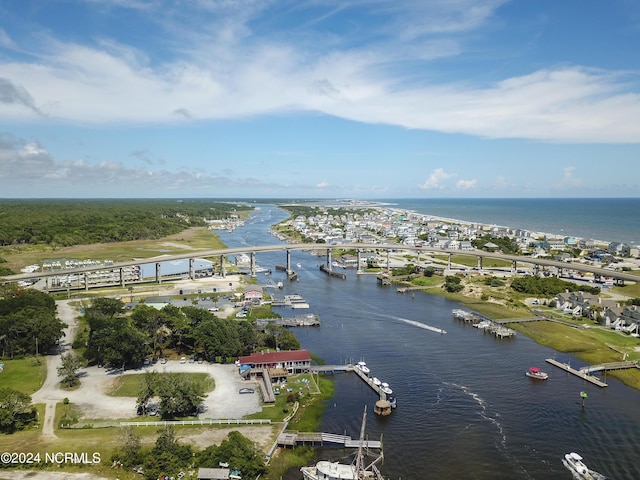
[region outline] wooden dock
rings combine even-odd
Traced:
[[[264,329],[269,324],[288,327],[315,326],[320,326],[320,320],[318,314],[307,314],[291,317],[286,317],[263,319],[256,319],[256,326],[260,329]]]
[[[554,359],[549,358],[545,361],[570,373],[591,383],[600,387],[607,387],[608,385],[595,376],[590,375],[585,371],[581,370],[577,370],[573,368],[568,364],[563,363],[558,361]]]
[[[334,445],[346,448],[358,448],[360,445],[360,439],[353,440],[350,436],[333,434],[320,432],[283,432],[278,437],[277,442],[278,446],[287,447],[294,447],[298,445]],[[382,441],[363,440],[363,447],[370,449],[382,449]]]
[[[354,372],[378,395],[381,400],[387,400],[387,394],[378,386],[373,383],[373,379],[366,374],[362,370],[351,364],[346,365],[316,365],[312,367],[312,373],[323,373],[330,374],[337,373]]]
[[[588,374],[596,372],[612,370],[616,370],[634,368],[640,368],[640,362],[636,361],[622,361],[618,362],[612,362],[589,366],[590,367],[581,367],[580,371]]]

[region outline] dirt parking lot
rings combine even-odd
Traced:
[[[260,391],[257,384],[245,381],[241,378],[235,365],[181,362],[180,360],[169,360],[166,364],[158,363],[149,367],[124,371],[110,371],[96,366],[83,368],[80,372],[81,386],[73,391],[61,390],[56,368],[60,365],[60,355],[47,356],[47,378],[41,389],[32,396],[34,403],[45,403],[46,407],[43,434],[53,436],[53,416],[55,404],[67,398],[81,409],[84,419],[118,419],[132,417],[136,415],[136,399],[131,397],[115,397],[107,394],[113,389],[114,382],[121,375],[139,375],[148,371],[185,373],[206,373],[212,377],[215,383],[215,389],[207,395],[203,403],[205,407],[199,418],[230,419],[239,419],[245,415],[261,411],[261,400]],[[62,352],[69,350],[77,325],[78,311],[67,301],[62,301],[57,303],[59,317],[68,325],[61,347]],[[255,390],[255,394],[240,394],[239,390],[244,387],[250,387]]]

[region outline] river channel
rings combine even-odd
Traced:
[[[385,459],[382,471],[391,480],[464,479],[572,479],[571,473],[561,464],[564,453],[579,451],[588,466],[612,479],[640,479],[638,448],[640,444],[640,393],[609,377],[607,388],[596,387],[545,362],[550,357],[578,367],[585,365],[578,359],[539,345],[523,335],[500,340],[452,317],[452,310],[462,306],[432,294],[397,294],[395,286],[378,286],[375,275],[356,275],[354,270],[344,270],[348,279],[331,278],[318,269],[326,258],[299,251],[291,251],[291,259],[300,281],[290,282],[274,266],[286,262],[285,252],[256,254],[256,264],[274,271],[270,276],[258,273],[259,283],[284,281],[284,290],[274,290],[275,295],[299,294],[311,305],[309,310],[278,309],[284,317],[303,312],[318,313],[322,326],[294,329],[303,346],[330,364],[365,360],[372,374],[391,385],[399,404],[389,417],[375,417],[372,409],[377,397],[355,374],[335,374],[336,391],[323,417],[321,431],[358,436],[364,407],[368,410],[366,434],[372,439],[383,438]],[[228,247],[271,245],[281,242],[267,231],[269,226],[286,218],[287,214],[273,206],[263,204],[242,227],[219,235]],[[539,366],[550,374],[547,381],[533,381],[524,375],[529,366]],[[326,448],[317,454],[328,459],[346,459],[347,451]],[[446,335],[425,329],[423,325],[445,329]],[[299,472],[290,472],[285,480],[301,479]],[[579,392],[588,392],[583,407]]]

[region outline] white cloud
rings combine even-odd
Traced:
[[[325,181],[322,181],[317,184],[316,183],[316,188],[319,189],[325,189],[329,187],[329,183]]]
[[[433,189],[442,189],[445,187],[441,182],[455,175],[445,172],[443,168],[436,168],[430,175],[426,181],[422,184],[418,185],[419,188],[424,190]]]
[[[462,179],[456,182],[456,188],[460,190],[469,190],[475,188],[477,184],[477,180],[476,179],[466,180],[462,180]]]
[[[563,169],[563,173],[562,178],[563,176],[562,185],[570,187],[577,187],[583,185],[583,180],[575,176],[576,168],[572,166],[568,166]]]
[[[318,4],[213,1],[200,0],[198,9],[172,10],[164,16],[157,13],[164,3],[140,0],[132,4],[135,11],[148,13],[167,36],[162,48],[170,49],[165,57],[143,45],[128,45],[113,39],[101,38],[85,45],[69,43],[49,36],[38,49],[14,60],[0,59],[0,67],[8,87],[19,85],[22,91],[4,89],[18,100],[0,105],[0,120],[11,121],[37,118],[40,112],[57,120],[91,123],[173,123],[263,115],[278,112],[317,112],[360,122],[495,138],[525,138],[558,142],[638,142],[640,135],[640,95],[625,83],[626,74],[570,66],[542,69],[500,80],[490,85],[476,86],[469,82],[436,83],[401,67],[459,54],[461,47],[453,33],[471,31],[488,21],[504,0],[409,0],[397,4],[368,0],[345,6],[343,2],[329,1]],[[270,7],[286,10],[325,7],[310,23],[322,25],[325,19],[345,11],[363,13],[359,32],[371,41],[355,42],[350,31],[330,33],[315,29],[309,32],[292,28],[281,34],[276,30],[267,34],[250,29]],[[364,20],[388,18],[376,32]],[[129,5],[123,0],[111,0],[107,8],[116,9]],[[0,30],[0,42],[14,41]]]

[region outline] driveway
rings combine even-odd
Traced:
[[[60,355],[50,355],[46,357],[47,367],[47,377],[41,389],[32,395],[33,403],[45,403],[45,417],[43,423],[43,439],[55,439],[54,424],[55,405],[65,398],[80,408],[84,419],[118,419],[136,416],[136,398],[126,397],[116,397],[107,395],[121,372],[105,370],[96,366],[83,368],[79,373],[81,384],[75,391],[61,390],[57,370],[60,365]],[[178,360],[171,360],[164,364],[159,363],[150,367],[124,371],[124,375],[142,374],[147,371],[184,373],[185,372],[201,372],[209,374],[214,379],[215,389],[204,399],[205,410],[198,418],[231,419],[239,419],[245,415],[261,411],[261,398],[256,384],[242,380],[235,365],[182,363]],[[58,301],[58,314],[61,320],[66,323],[65,336],[60,343],[60,354],[70,350],[77,326],[79,312],[67,301]],[[256,394],[239,394],[239,389],[247,386],[255,388]]]

